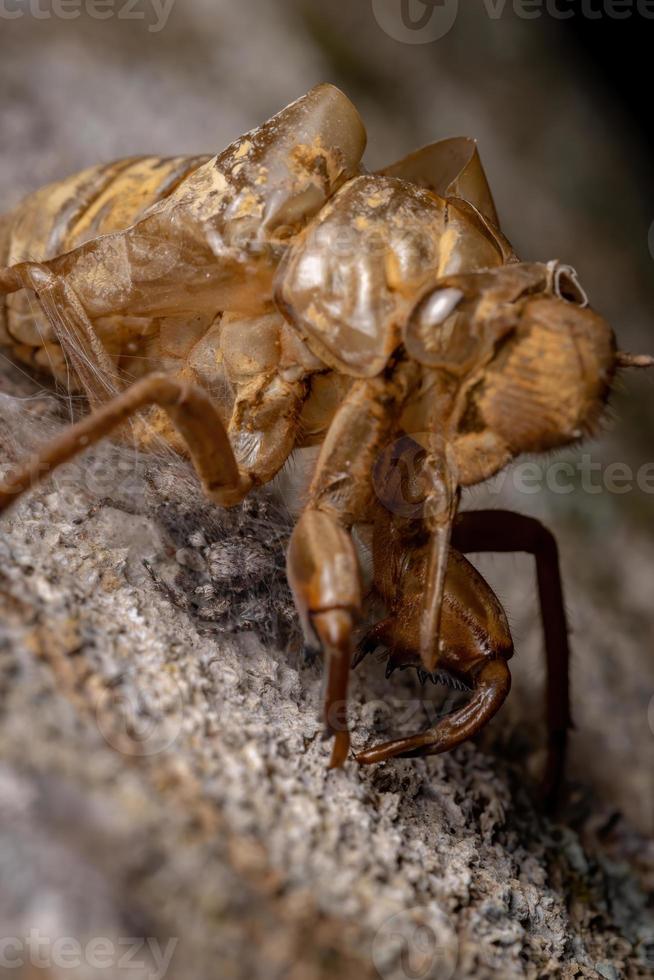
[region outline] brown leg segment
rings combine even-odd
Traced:
[[[76,424],[67,428],[6,478],[0,485],[0,511],[4,510],[23,493],[46,476],[56,467],[68,461],[103,437],[108,435],[138,411],[152,405],[158,405],[166,411],[188,445],[193,462],[209,498],[224,506],[230,506],[241,501],[250,488],[250,481],[241,475],[220,417],[211,399],[202,389],[170,378],[162,374],[153,374],[135,384]]]
[[[412,757],[432,755],[446,752],[475,735],[489,722],[503,704],[510,690],[511,680],[509,669],[505,659],[488,660],[476,677],[474,695],[464,707],[441,719],[433,727],[422,733],[380,744],[357,754],[356,759],[360,764],[373,764],[397,757]]]
[[[94,327],[82,304],[69,284],[63,279],[54,275],[47,265],[35,263],[21,263],[14,266],[0,270],[0,294],[14,292],[22,288],[34,290],[41,306],[65,355],[80,380],[92,408],[97,408],[118,394],[122,387],[117,375],[115,365],[95,331]]]
[[[335,736],[330,767],[340,767],[345,760],[349,749],[349,737],[346,714],[348,678],[352,656],[352,628],[361,608],[361,590],[357,557],[349,532],[340,525],[337,518],[310,507],[303,513],[292,534],[287,557],[287,573],[301,620],[307,644],[310,648],[319,647],[323,652],[327,674],[324,701],[325,737]]]
[[[327,661],[327,678],[324,709],[326,736],[336,735],[330,765],[337,768],[345,761],[350,746],[346,712],[348,677],[353,654],[352,629],[362,603],[360,575],[357,556],[350,534],[351,525],[369,511],[372,468],[408,391],[409,380],[398,370],[391,381],[381,378],[356,381],[333,420],[323,444],[309,492],[309,501],[292,535],[287,558],[288,577],[309,646],[320,645]]]
[[[504,610],[489,585],[459,551],[450,546],[448,553],[443,595],[441,626],[442,647],[439,651],[439,671],[455,685],[461,685],[473,691],[469,702],[449,715],[440,718],[426,731],[367,748],[356,756],[359,763],[370,764],[401,756],[419,756],[443,753],[478,733],[499,710],[510,690],[511,679],[507,662],[514,649]],[[380,508],[373,535],[375,586],[385,603],[388,615],[368,632],[360,643],[358,661],[380,643],[388,649],[387,677],[397,668],[414,667],[423,681],[433,673],[424,669],[421,657],[421,611],[431,557],[430,535],[411,521],[405,522]]]
[[[453,545],[462,552],[527,552],[535,557],[547,666],[547,687],[546,704],[548,735],[548,755],[545,779],[545,794],[550,801],[555,801],[563,776],[568,732],[573,726],[570,707],[569,665],[570,655],[567,624],[556,541],[551,533],[535,519],[508,510],[463,512],[459,517],[453,531]]]

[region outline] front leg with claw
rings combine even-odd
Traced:
[[[439,669],[454,685],[471,689],[473,695],[464,706],[441,719],[427,731],[374,746],[357,754],[356,759],[360,764],[371,764],[398,757],[433,755],[447,751],[479,732],[499,709],[509,693],[511,680],[507,661],[514,651],[506,617],[497,598],[479,573],[460,553],[450,548],[443,596]],[[389,654],[387,675],[395,668],[414,667],[423,674],[420,652],[420,611],[429,560],[429,543],[406,539],[402,544],[402,534],[387,527],[376,538],[376,585],[386,600],[390,615],[365,635],[354,663],[380,645],[387,647]],[[404,566],[404,573],[398,588],[388,571]],[[403,547],[407,561],[401,561],[398,553]]]
[[[350,532],[352,525],[370,511],[371,471],[409,389],[411,378],[400,365],[390,380],[382,377],[355,382],[333,420],[321,450],[304,511],[292,534],[287,557],[287,571],[308,646],[320,648],[325,658],[327,675],[324,706],[325,737],[335,736],[330,767],[340,767],[347,757],[350,742],[347,721],[347,686],[353,651],[352,632],[362,604],[359,564]]]

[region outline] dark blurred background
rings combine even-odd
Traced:
[[[462,134],[477,137],[505,232],[523,258],[566,260],[575,266],[594,306],[609,318],[624,349],[654,352],[654,191],[652,186],[651,57],[654,22],[637,10],[593,0],[582,7],[560,0],[558,9],[575,15],[563,20],[531,4],[450,2],[434,5],[434,19],[426,28],[415,27],[428,9],[417,0],[409,4],[414,30],[400,20],[400,0],[330,0],[248,0],[174,0],[169,10],[154,0],[139,0],[125,19],[125,0],[116,0],[111,17],[95,20],[91,1],[80,0],[79,17],[63,20],[48,1],[5,2],[0,13],[0,203],[6,211],[28,190],[91,164],[123,155],[214,152],[322,80],[340,85],[357,105],[369,129],[368,165],[375,167],[439,137]],[[521,494],[510,481],[496,495],[473,494],[471,501],[507,505],[547,517],[561,543],[576,661],[574,673],[577,726],[571,770],[644,829],[652,829],[654,680],[652,584],[654,580],[654,496],[636,488],[627,492],[588,494],[579,485],[570,493]],[[529,558],[486,559],[481,563],[509,608],[518,650],[516,688],[510,710],[527,716],[540,702],[540,638]],[[633,372],[619,381],[601,436],[585,450],[602,466],[623,461],[635,472],[654,457],[654,376]],[[577,460],[578,449],[556,459]],[[6,10],[22,13],[8,20]]]

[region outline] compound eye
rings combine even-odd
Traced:
[[[453,287],[447,287],[432,293],[421,307],[420,316],[426,326],[436,326],[442,324],[454,311],[459,304],[464,295],[462,291]]]
[[[553,272],[552,288],[554,293],[557,297],[573,303],[581,308],[586,308],[589,304],[589,300],[585,291],[579,282],[576,270],[571,266],[557,263],[554,267]]]
[[[404,332],[404,343],[409,355],[422,364],[428,366],[437,366],[450,359],[452,352],[454,325],[446,323],[452,317],[464,296],[462,291],[453,287],[445,287],[434,291],[421,300],[408,319]]]

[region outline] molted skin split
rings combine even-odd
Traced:
[[[460,489],[488,478],[523,452],[539,452],[576,441],[596,426],[617,366],[651,364],[649,359],[617,353],[610,326],[590,308],[572,269],[556,261],[522,263],[502,233],[474,140],[455,138],[430,145],[372,175],[364,169],[365,129],[353,104],[333,85],[320,85],[215,156],[160,160],[146,156],[97,167],[35,193],[0,223],[0,340],[15,358],[86,394],[92,411],[0,484],[0,509],[6,508],[38,479],[97,439],[120,429],[136,413],[133,434],[141,448],[161,439],[192,460],[210,500],[229,507],[275,476],[297,447],[320,444],[317,466],[288,551],[288,575],[308,644],[320,647],[326,659],[325,731],[334,740],[331,765],[340,766],[348,756],[347,681],[354,650],[353,633],[366,598],[351,532],[373,528],[374,589],[388,615],[368,633],[354,661],[381,643],[389,648],[389,668],[415,666],[423,676],[446,677],[473,689],[469,704],[427,732],[358,752],[359,763],[444,751],[478,731],[498,709],[509,691],[512,644],[504,613],[492,591],[460,551],[524,547],[536,556],[547,653],[551,784],[559,780],[570,712],[557,709],[556,689],[567,699],[568,649],[556,549],[544,531],[517,515],[457,515]]]
[[[381,169],[379,173],[385,176],[401,178],[426,188],[441,197],[462,199],[472,205],[495,226],[499,229],[499,222],[491,191],[481,161],[475,140],[462,137],[454,137],[430,144]]]

